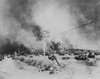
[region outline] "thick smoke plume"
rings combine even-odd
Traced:
[[[0,40],[1,47],[4,43],[5,45],[8,41],[7,40],[9,39],[11,43],[16,42],[19,44],[22,44],[26,46],[26,47],[33,48],[40,48],[41,46],[41,42],[35,40],[37,39],[36,35],[35,37],[32,31],[34,29],[38,27],[32,23],[29,23],[30,14],[29,13],[30,9],[29,8],[28,0],[0,0],[0,39],[1,41]],[[38,31],[37,29],[36,31]]]
[[[41,30],[47,30],[49,33],[49,37],[47,40],[51,41],[55,41],[55,42],[59,41],[63,43],[64,45],[68,47],[68,46],[73,45],[74,48],[89,49],[99,49],[100,43],[99,44],[100,34],[99,29],[100,29],[99,25],[100,23],[98,22],[93,23],[89,25],[82,27],[82,25],[97,19],[99,19],[99,8],[100,4],[99,0],[93,1],[95,0],[88,0],[88,2],[85,1],[87,0],[0,0],[0,46],[1,46],[7,43],[9,38],[11,43],[16,42],[19,44],[22,44],[29,48],[33,49],[31,48],[37,49],[42,47],[42,35]],[[77,27],[79,27],[78,29],[72,30],[70,30]]]
[[[64,41],[68,40],[73,44],[74,48],[89,49],[95,50],[99,49],[100,44],[99,41],[100,34],[99,29],[99,22],[93,23],[88,25],[89,22],[94,21],[98,19],[99,19],[98,16],[100,11],[99,10],[99,4],[97,3],[100,3],[99,0],[93,1],[94,0],[89,0],[88,2],[85,0],[80,0],[82,1],[76,0],[61,0],[63,1],[55,0],[42,0],[40,1],[34,6],[38,8],[36,9],[33,8],[33,14],[36,14],[34,15],[33,16],[33,21],[34,21],[44,29],[46,29],[50,31],[50,39],[53,40],[57,40],[59,39],[63,41],[65,45],[69,45]],[[72,30],[70,30],[77,27],[79,27],[79,28]],[[88,24],[83,27],[84,24]]]
[[[66,33],[66,32],[76,27],[77,25],[76,17],[72,14],[70,12],[69,7],[66,2],[66,4],[63,3],[64,0],[63,1],[51,0],[52,1],[47,0],[46,2],[46,0],[42,1],[44,0],[40,1],[35,5],[34,4],[32,14],[33,14],[33,18],[32,20],[41,27],[42,27],[42,29],[49,31],[49,40],[52,40],[56,42],[58,41],[66,43],[65,41],[68,39],[66,37],[65,39]],[[36,8],[34,8],[34,7],[38,7]],[[71,34],[67,35],[70,36],[70,35]],[[64,44],[66,45],[68,44]]]

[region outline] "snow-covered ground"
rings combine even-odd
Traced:
[[[84,63],[84,62],[73,60],[75,59],[71,59],[67,61],[66,59],[65,63],[66,61],[66,65],[65,69],[62,69],[64,70],[56,74],[53,74],[51,75],[46,72],[38,72],[36,68],[32,67],[29,66],[20,62],[15,62],[17,61],[10,59],[12,58],[5,58],[5,60],[1,61],[0,64],[0,79],[99,79],[100,75],[100,65],[98,61],[98,65],[94,67],[86,66]],[[22,65],[23,69],[20,69],[19,66],[21,67]]]

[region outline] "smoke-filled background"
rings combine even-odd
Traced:
[[[99,39],[100,41],[100,23],[99,19],[100,9],[99,11],[100,5],[100,1],[98,0],[0,0],[0,47],[4,46],[5,45],[9,42],[13,44],[15,42],[16,42],[20,45],[22,44],[29,48],[36,48],[34,49],[42,48],[42,35],[41,30],[47,30],[49,33],[49,41],[58,41],[62,42],[67,48],[70,44],[72,44],[74,48],[86,49],[99,50],[100,46]],[[96,22],[89,24],[89,22],[91,22],[94,21]],[[72,30],[73,28],[77,28],[75,27],[79,27],[79,28]],[[83,26],[84,24],[88,24],[88,25]],[[98,21],[95,21],[96,19]]]

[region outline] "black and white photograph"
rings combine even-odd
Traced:
[[[100,0],[0,0],[0,79],[100,79]]]

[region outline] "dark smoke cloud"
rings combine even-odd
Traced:
[[[24,20],[24,16],[22,15],[27,14],[27,7],[28,3],[27,5],[28,1],[29,0],[9,0],[9,2],[10,8],[9,13],[11,16],[12,17],[16,19],[16,20],[20,22]]]
[[[65,40],[67,40],[75,46],[78,47],[84,47],[79,45],[81,44],[82,45],[87,48],[84,44],[86,44],[89,46],[99,44],[96,46],[100,46],[99,42],[100,36],[100,21],[84,26],[82,26],[83,24],[88,23],[92,21],[96,20],[100,18],[99,13],[100,15],[100,9],[99,11],[100,5],[100,1],[98,0],[0,0],[1,4],[2,4],[0,10],[0,43],[1,41],[0,45],[6,44],[8,40],[9,39],[11,43],[16,42],[23,44],[28,47],[31,48],[38,48],[42,47],[41,44],[42,37],[41,30],[41,29],[45,28],[44,29],[48,27],[51,31],[51,35],[52,39],[54,37],[62,37],[62,34],[60,34],[64,31],[67,31],[78,26],[81,26],[72,33],[69,33],[69,36],[66,32],[66,36],[69,38]],[[83,44],[80,43],[84,40]],[[58,28],[57,29],[57,30],[54,29]],[[77,43],[78,41],[79,43],[79,44]],[[68,44],[67,42],[66,46]],[[43,20],[44,18],[44,22]],[[73,36],[70,36],[71,35]]]
[[[29,0],[9,0],[9,5],[11,5],[10,8],[9,12],[10,16],[16,20],[16,21],[20,23],[21,27],[21,28],[32,31],[35,37],[36,35],[37,39],[41,39],[40,31],[41,29],[39,26],[34,24],[35,23],[30,23],[29,21],[31,18],[31,10],[30,6],[31,6],[30,2],[32,1]],[[33,0],[32,4],[33,6],[33,1],[35,4],[35,0]]]
[[[71,9],[76,16],[77,18],[78,23],[80,27],[77,29],[75,30],[78,30],[79,34],[80,34],[81,38],[85,39],[88,43],[87,44],[89,43],[95,46],[95,44],[98,48],[100,46],[99,41],[100,43],[100,1],[98,0],[69,0],[69,1],[71,5],[70,4],[71,8]],[[96,21],[94,22],[89,24],[86,23],[92,22],[92,21]],[[87,24],[88,25],[83,26],[81,25],[86,24]]]
[[[87,2],[84,2],[83,6],[81,6],[81,10],[82,10],[83,7],[86,6],[86,7],[85,7],[86,9],[84,9],[84,12],[83,11],[81,11],[87,19],[87,20],[94,21],[94,20],[98,20],[97,22],[94,23],[87,26],[87,28],[86,27],[83,27],[81,28],[83,31],[86,32],[87,34],[86,34],[87,39],[89,37],[89,40],[92,39],[93,41],[97,41],[100,40],[100,9],[99,8],[100,8],[100,4],[98,4],[99,3],[99,0],[98,1],[92,1],[88,3]],[[86,5],[85,3],[87,3]],[[85,4],[85,5],[84,4]],[[90,5],[89,5],[90,4]]]
[[[10,10],[9,8],[9,13],[10,17],[14,18],[14,19],[20,23],[22,28],[26,28],[27,30],[27,28],[32,26],[33,28],[33,25],[28,23],[27,18],[29,20],[31,15],[30,12],[31,11],[30,8],[30,4],[29,0],[9,0]]]
[[[41,42],[38,41],[38,43],[36,39],[39,39],[39,31],[42,30],[38,27],[40,26],[38,26],[32,22],[30,22],[31,20],[31,4],[32,6],[35,2],[35,0],[2,0],[4,1],[0,0],[1,4],[0,13],[1,18],[0,19],[0,47],[1,47],[7,44],[7,43],[11,43],[18,42],[20,44],[22,44],[26,46],[26,47],[33,48],[38,48],[38,47],[40,48],[41,44],[40,46]],[[11,41],[8,41],[9,40]]]

